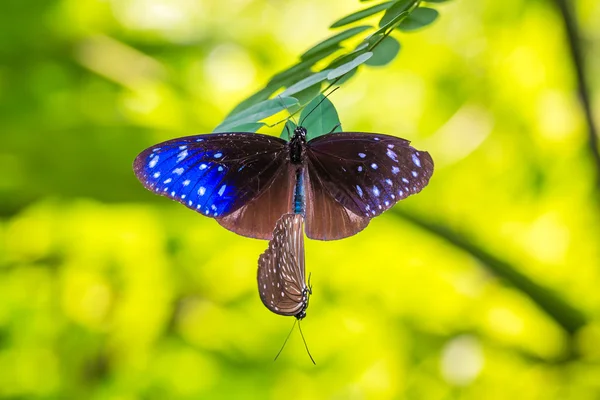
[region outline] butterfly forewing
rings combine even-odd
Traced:
[[[388,135],[356,132],[343,132],[317,138],[307,143],[307,164],[312,186],[318,180],[328,194],[347,210],[360,217],[373,218],[391,207],[398,201],[418,192],[426,186],[433,172],[433,161],[427,152],[418,151],[409,145],[408,141]],[[309,232],[315,218],[308,217],[314,213],[319,214],[319,209],[323,206],[317,201],[307,203],[307,235],[313,238]],[[362,229],[358,224],[355,232],[339,232],[337,239],[352,235]]]
[[[303,312],[307,305],[307,286],[305,281],[304,241],[303,230],[303,216],[299,214],[284,214],[277,223],[267,250],[259,258],[257,279],[259,288],[260,297],[264,305],[274,313],[287,316],[297,316]]]
[[[185,137],[158,144],[143,151],[135,160],[134,167],[135,174],[145,187],[161,195],[171,198],[200,213],[217,219],[225,217],[251,202],[271,186],[274,180],[286,174],[288,169],[286,142],[282,139],[254,133],[220,133]],[[254,221],[240,221],[239,226],[242,232],[238,232],[238,226],[226,226],[231,230],[250,237],[270,238],[276,218],[288,210],[282,199],[271,196],[264,197],[267,201],[261,206],[274,210],[271,214],[278,214],[268,226],[253,226]]]

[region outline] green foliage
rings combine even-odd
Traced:
[[[380,28],[388,27],[395,24],[399,23],[406,13],[413,7],[418,3],[411,0],[400,0],[395,2],[393,6],[389,7],[386,12],[380,20],[379,25]]]
[[[298,104],[298,99],[291,97],[286,97],[282,96],[274,99],[265,100],[257,104],[255,104],[239,112],[229,116],[220,124],[214,129],[214,132],[230,132],[255,123],[286,109]]]
[[[289,2],[262,0],[238,2],[199,0],[16,0],[3,2],[0,18],[0,398],[19,400],[74,399],[300,399],[600,399],[600,268],[600,212],[597,174],[577,96],[562,23],[552,1],[454,1],[433,6],[442,14],[431,27],[408,35],[396,28],[374,35],[384,11],[354,23],[374,26],[307,60],[290,58],[327,36],[315,33],[336,19],[382,1],[308,0]],[[302,329],[318,366],[311,365],[296,328],[278,362],[272,362],[293,321],[270,313],[259,300],[256,283],[257,259],[268,243],[236,236],[213,221],[143,189],[130,170],[133,159],[144,148],[175,137],[210,132],[241,99],[248,98],[230,116],[271,98],[298,81],[328,68],[338,58],[340,65],[369,50],[374,56],[335,83],[354,77],[331,97],[347,130],[375,131],[404,137],[433,156],[437,168],[427,189],[373,220],[364,231],[349,239],[327,242],[307,240],[307,268],[312,274],[313,294]],[[594,20],[597,0],[578,0],[582,26],[593,50],[600,27]],[[401,58],[381,68],[369,70],[389,36],[402,43]],[[312,86],[292,96],[299,101],[289,109],[297,123],[312,109],[308,103],[320,93]],[[331,122],[316,128],[312,115],[305,120],[311,131],[329,132]],[[272,125],[287,116],[283,112],[256,123]],[[278,136],[283,126],[261,126],[261,132]],[[600,94],[599,81],[590,75],[590,90]],[[286,73],[270,79],[273,68]],[[332,82],[322,80],[320,92]]]
[[[322,95],[319,95],[312,100],[302,111],[299,122],[301,125],[307,129],[307,141],[329,133],[340,132],[343,130],[336,110],[333,104],[329,99]]]
[[[392,1],[387,1],[356,12],[344,17],[333,23],[330,27],[333,28],[344,26],[363,19],[387,9],[395,3]]]
[[[281,133],[279,137],[281,138],[289,141],[291,138],[295,129],[298,126],[290,119],[288,120],[287,120]]]
[[[429,8],[423,7],[419,7],[412,12],[409,16],[398,25],[398,29],[404,31],[411,31],[416,30],[431,24],[436,20],[439,14],[436,10]]]
[[[373,52],[366,52],[357,56],[350,61],[341,65],[328,73],[327,78],[329,80],[334,80],[337,78],[342,76],[355,69],[360,65],[364,63],[368,60],[373,56]]]
[[[363,64],[370,66],[383,66],[392,62],[399,53],[401,43],[389,35],[397,28],[401,31],[415,30],[430,24],[438,17],[437,11],[426,7],[418,7],[420,0],[397,0],[380,3],[341,18],[332,24],[330,28],[337,28],[361,21],[385,11],[379,22],[379,29],[369,25],[362,25],[349,28],[320,42],[301,55],[298,63],[276,74],[263,89],[236,106],[230,116],[271,96],[281,87],[287,88],[279,95],[284,96],[298,95],[298,106],[304,106],[322,92],[322,83],[328,81],[325,91],[333,85],[342,85],[356,75],[359,66]],[[368,31],[373,31],[353,49],[331,60],[332,56],[345,49],[342,44]],[[326,67],[316,72],[312,69],[315,65],[330,59]],[[224,122],[216,128],[222,132]],[[271,116],[260,114],[262,119]],[[226,124],[227,129],[231,128],[232,124]]]
[[[372,57],[365,61],[365,64],[371,66],[383,66],[389,64],[397,55],[400,50],[400,43],[394,38],[390,36],[383,38],[379,45],[374,49]]]

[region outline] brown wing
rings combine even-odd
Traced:
[[[345,207],[334,198],[326,188],[316,170],[310,166],[309,161],[309,167],[305,169],[306,205],[305,215],[306,221],[306,226],[305,228],[307,237],[317,240],[336,240],[351,236],[361,231],[368,225],[370,218],[363,216],[357,214]]]
[[[216,220],[222,226],[238,234],[248,237],[260,239],[269,239],[273,238],[273,231],[277,221],[284,214],[293,212],[293,200],[295,180],[295,175],[294,168],[287,162],[278,172],[269,185],[263,190],[261,194],[245,205],[228,215]]]
[[[419,151],[409,145],[407,140],[387,135],[358,132],[343,132],[334,134],[321,136],[308,142],[306,152],[307,168],[309,172],[306,231],[309,238],[327,240],[338,239],[353,235],[363,229],[371,218],[379,215],[393,206],[396,202],[420,191],[427,185],[433,172],[433,161],[427,152]]]
[[[276,224],[272,239],[267,249],[259,258],[257,277],[260,297],[264,305],[274,313],[287,316],[294,316],[303,311],[307,304],[305,276],[304,242],[303,227],[303,217],[299,214],[284,214]]]

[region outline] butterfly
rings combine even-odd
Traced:
[[[287,316],[294,316],[299,320],[305,318],[308,305],[308,297],[313,291],[305,282],[305,266],[303,224],[303,218],[301,214],[285,214],[278,220],[273,233],[273,238],[269,243],[267,250],[259,257],[257,278],[260,297],[264,305],[271,311],[277,314]]]
[[[183,137],[160,143],[141,152],[134,161],[134,173],[144,186],[157,194],[168,197],[206,216],[216,219],[219,224],[236,233],[250,238],[271,239],[276,222],[285,213],[302,213],[305,217],[306,234],[310,239],[333,240],[347,237],[362,231],[372,218],[391,208],[396,202],[420,191],[427,185],[433,172],[433,160],[427,152],[419,151],[409,145],[409,141],[389,135],[358,132],[342,132],[323,135],[307,141],[305,127],[297,126],[289,141],[267,135],[245,132],[217,133]]]
[[[315,362],[309,350],[300,327],[300,321],[306,317],[306,310],[308,306],[309,297],[312,293],[311,285],[305,283],[305,267],[303,221],[303,216],[299,214],[285,214],[277,221],[273,234],[273,238],[269,243],[267,250],[259,257],[257,277],[259,293],[262,302],[269,310],[277,314],[287,316],[294,316],[296,320],[275,360],[281,353],[297,322],[307,352],[313,363]]]

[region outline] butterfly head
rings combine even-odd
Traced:
[[[298,126],[294,129],[294,133],[289,143],[290,155],[291,162],[294,164],[301,164],[303,159],[303,149],[306,143],[307,129],[301,126]]]
[[[306,310],[308,307],[309,297],[312,293],[312,288],[310,287],[305,287],[302,292],[302,308],[298,313],[293,316],[295,316],[297,320],[301,320],[305,318],[306,316]]]
[[[303,142],[305,142],[306,141],[307,129],[301,126],[297,126],[294,130],[294,133],[293,138],[295,139],[299,139]]]

